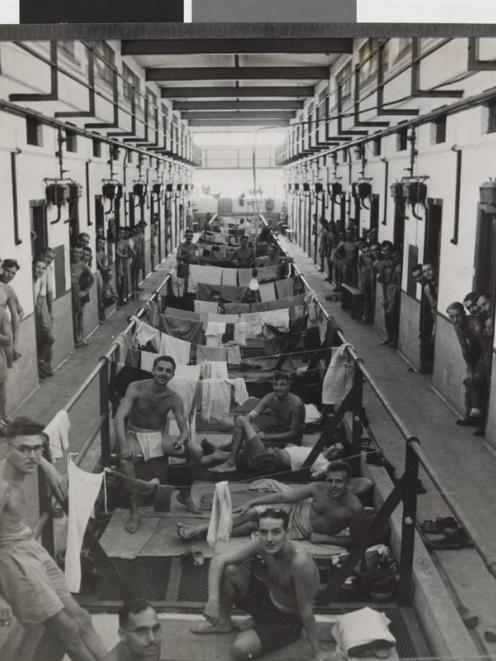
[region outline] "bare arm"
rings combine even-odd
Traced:
[[[94,283],[95,279],[95,278],[90,268],[86,265],[86,269],[85,270],[87,274],[88,278],[88,282],[87,286],[85,290],[82,290],[82,293],[86,293],[90,290]]]
[[[272,396],[271,394],[266,394],[256,405],[245,417],[250,420],[263,412],[266,407],[268,402]]]
[[[291,413],[290,427],[289,431],[283,432],[271,432],[269,433],[261,432],[261,439],[277,443],[277,445],[284,445],[292,441],[296,441],[299,435],[301,423],[301,412],[300,407],[294,407]]]
[[[38,463],[43,471],[53,493],[59,502],[67,499],[67,494],[64,482],[64,478],[50,462],[43,457],[39,457]]]
[[[285,492],[280,492],[267,494],[250,500],[243,505],[241,509],[248,509],[251,507],[258,505],[269,505],[279,503],[287,503],[296,502],[315,495],[315,484],[310,484]]]
[[[122,399],[114,418],[114,423],[116,435],[116,439],[122,454],[125,457],[130,458],[130,449],[128,448],[127,439],[126,422],[137,394],[137,388],[135,383],[131,383],[127,389],[124,398]]]
[[[313,659],[319,659],[320,655],[317,626],[313,610],[313,603],[315,596],[315,576],[316,568],[313,561],[310,556],[297,556],[293,564],[293,576],[297,600],[298,610],[308,637],[309,642],[312,650]]]
[[[178,396],[174,398],[174,404],[172,408],[180,434],[177,440],[174,445],[179,447],[183,447],[189,437],[189,434],[183,404],[180,398]]]

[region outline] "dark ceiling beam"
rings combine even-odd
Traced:
[[[216,39],[150,39],[137,40],[123,40],[122,45],[121,55],[193,54],[242,53],[309,53],[352,54],[353,40],[348,38],[285,38],[263,39],[254,38]]]
[[[297,80],[325,79],[329,77],[329,66],[276,66],[218,67],[185,67],[176,68],[146,68],[146,81],[153,81],[211,80]]]
[[[218,101],[173,101],[173,111],[215,110],[298,110],[303,108],[304,102],[298,100],[278,99],[280,100],[234,101],[228,101],[224,100]]]
[[[217,112],[201,111],[197,112],[194,111],[190,112],[182,112],[182,120],[224,120],[249,119],[258,120],[262,122],[266,119],[286,120],[294,118],[294,114],[292,111],[256,112],[249,111],[237,112],[221,111]]]
[[[313,96],[314,92],[313,86],[290,86],[240,87],[165,87],[161,88],[161,94],[162,98],[184,98],[188,97],[193,98],[213,98],[220,97],[224,98],[265,97],[295,97],[300,98]]]
[[[265,120],[253,119],[247,119],[225,120],[221,119],[217,120],[192,120],[188,123],[190,127],[225,127],[227,128],[235,126],[243,126],[284,127],[288,126],[288,120],[281,120],[269,119]]]

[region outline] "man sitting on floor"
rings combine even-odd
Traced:
[[[66,498],[65,492],[62,488],[62,477],[42,455],[47,439],[43,432],[44,426],[27,418],[20,417],[11,421],[7,428],[7,441],[6,456],[0,463],[0,593],[8,603],[14,615],[30,635],[25,635],[15,649],[16,643],[8,640],[2,649],[2,660],[7,661],[19,661],[31,658],[45,627],[54,635],[68,656],[74,661],[95,661],[104,657],[106,650],[92,625],[91,618],[87,611],[82,609],[70,593],[63,573],[44,547],[33,536],[33,531],[23,522],[28,499],[24,481],[41,467],[52,490],[61,501]]]
[[[313,558],[308,552],[296,549],[289,539],[289,517],[285,511],[273,509],[266,509],[256,517],[257,538],[241,549],[224,553],[213,558],[209,566],[208,588],[209,598],[204,610],[206,621],[192,630],[196,634],[230,633],[234,627],[230,615],[234,606],[248,612],[254,618],[254,626],[237,634],[232,647],[232,655],[237,659],[250,659],[284,647],[298,640],[304,627],[311,647],[313,661],[319,661],[322,657],[319,646],[315,617],[313,611],[313,602],[319,587],[319,574]],[[260,556],[263,563],[257,561]]]
[[[127,477],[135,478],[135,463],[162,456],[183,455],[194,461],[200,457],[202,451],[190,439],[182,402],[179,396],[168,387],[168,383],[174,376],[176,364],[173,358],[166,356],[158,356],[154,361],[152,369],[152,378],[131,383],[128,387],[115,416],[116,439],[119,447],[121,470]],[[140,523],[140,516],[135,494],[130,493],[129,497],[130,501],[130,517],[125,527],[126,532],[135,533]],[[198,512],[198,508],[192,500],[191,485],[179,490],[178,500],[191,511]],[[166,435],[166,430],[168,415],[172,410],[180,433],[178,438],[172,443]]]
[[[102,661],[159,661],[161,650],[161,627],[156,612],[149,603],[141,599],[136,599],[124,603],[119,612],[119,642]]]
[[[263,448],[267,445],[278,447],[283,447],[289,443],[300,444],[305,421],[305,408],[301,398],[290,392],[291,382],[291,374],[284,372],[275,372],[272,380],[273,392],[263,397],[257,405],[245,416],[239,416],[236,421],[231,443],[229,456],[224,463],[211,469],[216,472],[228,472],[234,470],[238,467],[243,470],[254,470],[258,472],[267,473],[272,465],[272,458],[266,456],[264,451],[258,457],[257,452],[258,448],[253,444],[242,443],[257,434]],[[266,465],[265,460],[269,462],[270,466]]]
[[[256,528],[256,522],[260,510],[269,505],[276,505],[285,509],[291,517],[290,535],[294,539],[306,539],[318,543],[328,543],[339,546],[348,547],[360,537],[365,525],[364,509],[358,497],[349,491],[349,484],[351,476],[351,470],[348,464],[342,461],[330,462],[324,481],[313,483],[287,491],[266,494],[250,500],[234,511],[232,536],[243,536],[251,534]],[[177,529],[178,535],[185,541],[206,537],[209,525],[189,526],[179,523]]]

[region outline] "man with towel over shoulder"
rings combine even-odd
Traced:
[[[114,422],[122,472],[128,477],[135,478],[135,464],[141,461],[147,461],[156,457],[177,456],[184,456],[193,461],[201,454],[201,448],[197,449],[190,439],[183,404],[179,396],[167,386],[175,373],[176,363],[171,356],[158,356],[153,363],[152,379],[143,380],[130,383],[116,413]],[[130,516],[125,528],[127,532],[134,533],[139,528],[140,514],[135,494],[130,494]],[[195,514],[200,511],[191,498],[191,485],[179,488],[178,501]],[[167,433],[168,415],[172,410],[180,433],[173,443]]]

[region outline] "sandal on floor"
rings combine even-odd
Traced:
[[[184,552],[181,556],[181,562],[185,565],[192,566],[196,566],[196,567],[204,565],[205,560],[201,551],[188,550]]]
[[[458,528],[459,524],[454,517],[448,516],[450,517],[439,517],[434,520],[427,520],[423,521],[420,525],[422,532],[433,534],[443,534],[444,528]]]
[[[479,622],[479,617],[473,613],[470,609],[463,605],[456,608],[461,617],[467,629],[472,629],[478,626]]]

